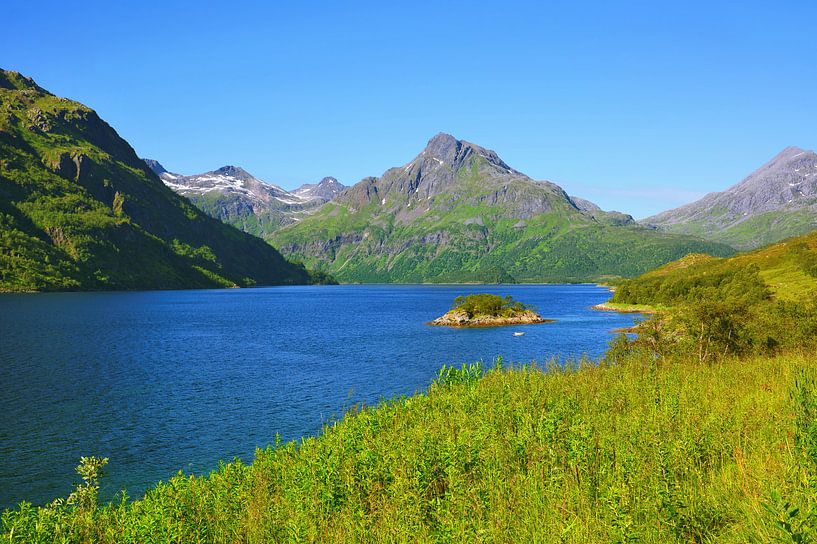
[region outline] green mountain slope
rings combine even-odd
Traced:
[[[718,300],[733,299],[751,303],[767,299],[796,302],[817,300],[817,230],[806,235],[792,238],[749,252],[726,258],[717,258],[704,255],[690,255],[633,279],[625,281],[618,285],[613,299],[614,303],[671,305],[695,302],[709,298]]]
[[[494,152],[441,133],[431,140],[425,150],[406,166],[390,169],[379,178],[364,179],[303,220],[273,234],[270,241],[283,252],[348,282],[589,281],[608,276],[633,276],[691,252],[704,252],[720,255],[732,254],[731,247],[683,235],[661,233],[636,225],[628,215],[603,211],[583,200],[570,198],[560,187],[550,182],[533,180],[505,164]]]
[[[303,267],[289,263],[268,244],[210,218],[168,188],[148,168],[121,137],[92,110],[76,102],[54,96],[16,72],[0,71],[0,291],[28,290],[181,288],[310,282],[311,276]]]
[[[817,154],[813,151],[804,150],[796,147],[788,147],[739,183],[722,192],[712,193],[695,202],[642,220],[642,224],[656,226],[662,231],[695,235],[703,238],[728,244],[742,250],[753,249],[790,237],[806,233],[817,228]]]

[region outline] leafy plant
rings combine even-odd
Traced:
[[[482,316],[504,316],[527,311],[533,311],[533,307],[514,300],[510,295],[503,298],[492,294],[473,294],[465,296],[459,296],[455,298],[452,308],[452,310],[460,310],[466,312],[469,317]]]
[[[77,473],[81,476],[83,483],[76,486],[76,489],[69,496],[66,501],[67,504],[74,505],[82,512],[88,512],[96,509],[99,490],[99,479],[104,476],[104,468],[109,462],[109,458],[101,458],[94,456],[89,457],[80,457],[80,463],[76,469]]]

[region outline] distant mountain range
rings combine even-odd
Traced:
[[[512,282],[593,281],[613,276],[634,276],[692,252],[724,256],[817,228],[817,153],[789,147],[736,186],[637,223],[625,213],[604,210],[548,181],[537,181],[509,166],[492,150],[440,133],[410,162],[347,188],[331,176],[291,191],[258,179],[238,166],[227,166],[198,175],[173,174],[153,159],[139,160],[130,146],[92,110],[76,102],[54,96],[17,72],[0,71],[0,290],[175,288],[326,281],[325,272],[347,282]],[[284,259],[273,247],[248,234],[261,236],[288,256],[320,271],[313,273]]]
[[[654,226],[664,231],[696,235],[711,240],[726,243],[738,249],[753,249],[792,236],[802,234],[817,228],[817,153],[789,146],[763,166],[735,185],[722,192],[711,193],[696,202],[646,218],[641,223]]]
[[[298,222],[273,233],[269,240],[284,253],[348,282],[578,281],[589,281],[609,276],[632,276],[691,252],[706,252],[717,255],[733,254],[731,247],[685,235],[666,234],[637,225],[630,216],[617,212],[605,212],[591,202],[569,195],[555,183],[534,180],[507,165],[495,152],[442,133],[431,139],[425,149],[406,165],[387,170],[380,178],[366,178]]]
[[[89,107],[51,94],[20,73],[0,70],[0,291],[88,289],[153,289],[307,283],[323,278],[311,276],[302,266],[290,263],[265,242],[204,215],[186,199],[168,189],[122,138]]]
[[[284,226],[298,221],[344,190],[345,186],[332,177],[326,177],[316,184],[306,184],[293,191],[288,191],[278,186],[259,179],[238,166],[225,166],[216,170],[196,175],[182,175],[167,171],[157,160],[143,159],[168,187],[187,198],[208,215],[252,234],[266,238],[273,232]]]

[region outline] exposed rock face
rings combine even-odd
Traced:
[[[593,212],[602,211],[600,207],[594,203],[588,200],[578,197],[574,196],[570,196],[571,202],[575,205],[577,209],[587,212]]]
[[[429,325],[436,326],[461,327],[489,327],[513,325],[536,324],[554,322],[544,318],[534,312],[529,310],[518,312],[511,316],[505,317],[483,315],[471,317],[466,311],[459,309],[455,309],[448,312],[444,315],[430,322]]]
[[[654,226],[667,231],[698,234],[705,238],[727,242],[741,249],[749,249],[817,228],[817,153],[789,146],[763,166],[735,185],[722,192],[711,193],[696,202],[646,218],[641,223]]]
[[[153,172],[159,175],[169,172],[156,160],[150,159],[143,159],[143,160]]]
[[[551,182],[535,182],[523,174],[508,166],[495,152],[466,141],[458,140],[447,134],[438,134],[430,140],[422,152],[406,165],[388,170],[379,178],[367,178],[343,193],[336,200],[359,208],[371,203],[377,204],[396,214],[401,222],[411,222],[417,215],[409,212],[408,208],[423,208],[422,204],[442,195],[449,202],[438,202],[439,206],[451,208],[454,204],[461,205],[466,204],[510,207],[512,212],[521,219],[552,210],[552,200],[569,201],[568,197],[561,188]]]
[[[372,177],[366,178],[337,197],[336,202],[358,209],[372,203],[385,211],[396,215],[399,222],[408,223],[426,211],[423,204],[433,200],[434,207],[445,212],[464,205],[485,206],[501,206],[520,220],[554,210],[554,201],[561,205],[567,205],[575,211],[579,210],[559,186],[547,181],[535,181],[507,165],[495,152],[463,140],[458,140],[450,135],[441,133],[431,139],[424,150],[406,165],[389,169],[379,178]]]
[[[571,196],[570,200],[580,211],[584,212],[598,222],[611,225],[625,225],[634,224],[635,220],[631,215],[616,211],[604,211],[596,204],[588,200],[579,197]]]
[[[241,167],[230,165],[206,173],[187,176],[167,171],[157,160],[143,159],[168,187],[191,200],[195,205],[211,216],[256,235],[266,237],[282,226],[299,221],[346,188],[334,178],[326,177],[317,184],[307,184],[291,192],[255,177]]]
[[[333,177],[325,177],[317,184],[305,184],[291,192],[295,195],[308,201],[312,201],[316,200],[325,202],[331,200],[347,188]]]
[[[213,171],[195,175],[185,176],[164,171],[159,175],[166,185],[178,193],[190,197],[208,194],[231,195],[239,195],[244,197],[248,200],[260,203],[268,203],[275,201],[285,204],[297,204],[302,203],[301,199],[291,196],[289,192],[282,188],[259,179],[249,173],[240,167],[229,165]]]

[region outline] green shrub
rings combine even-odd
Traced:
[[[482,316],[505,316],[533,309],[533,307],[514,300],[510,295],[503,298],[492,294],[472,294],[474,295],[460,296],[456,297],[451,310],[461,310],[466,312],[469,317]]]

